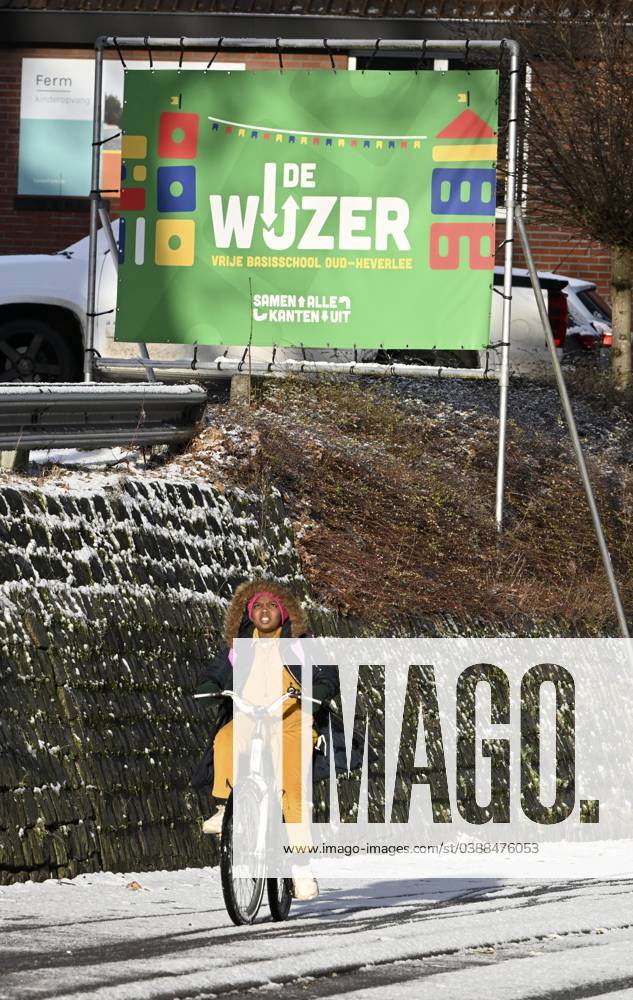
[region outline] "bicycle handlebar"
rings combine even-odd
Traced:
[[[317,704],[321,704],[322,699],[316,699],[303,694],[300,689],[290,686],[287,690],[286,694],[297,699],[311,701]]]
[[[226,696],[231,697],[238,709],[248,715],[253,715],[261,712],[269,715],[282,704],[287,700],[294,698],[298,700],[301,698],[320,704],[320,699],[309,698],[301,693],[298,689],[291,687],[272,703],[267,706],[262,706],[254,705],[242,698],[233,691],[229,689],[224,690],[217,696]]]

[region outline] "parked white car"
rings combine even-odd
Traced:
[[[539,375],[550,369],[550,363],[546,340],[529,274],[521,269],[513,269],[513,278],[510,347],[510,362],[512,372],[520,374]],[[555,343],[561,358],[565,345],[568,323],[568,301],[566,293],[571,278],[539,272],[539,279],[546,303]],[[490,341],[491,349],[487,352],[480,352],[479,364],[487,363],[489,367],[499,367],[501,358],[499,346],[502,340],[503,284],[503,269],[499,266],[495,269]]]
[[[598,292],[595,283],[585,280],[549,272],[538,272],[542,287],[551,291],[548,299],[549,311],[555,338],[566,353],[581,352],[592,352],[609,343],[611,334],[611,309]],[[513,283],[515,287],[523,279],[531,290],[531,284],[527,270],[515,269]],[[566,300],[566,312],[556,293],[561,282]],[[521,297],[514,294],[513,310],[520,314],[521,308]],[[498,277],[502,269],[496,268]]]
[[[600,338],[602,347],[610,347],[612,338],[612,313],[611,308],[597,290],[595,284],[585,281],[574,279],[571,285],[571,292],[569,296],[569,323],[568,336],[578,335],[585,346],[589,346],[593,334]]]
[[[0,381],[73,381],[81,378],[87,322],[86,315],[89,239],[86,237],[57,254],[45,255],[20,255],[0,257]],[[104,232],[99,230],[97,259],[97,302],[94,347],[101,357],[126,358],[138,356],[137,345],[116,342],[114,338],[117,276]],[[194,355],[193,345],[146,344],[152,359],[192,362]],[[210,362],[222,355],[241,360],[245,347],[218,345],[199,345],[196,354],[198,361]],[[276,351],[277,361],[286,358],[329,360],[336,358],[333,349]],[[104,373],[106,378],[143,377],[139,369],[123,369],[113,366]],[[250,354],[254,361],[271,362],[271,350],[255,347]],[[353,360],[353,352],[338,351],[336,360]],[[358,352],[361,359],[375,356],[373,352]],[[115,222],[113,227],[116,239],[118,226]]]
[[[72,381],[81,379],[86,321],[86,306],[89,242],[87,237],[55,255],[11,255],[0,257],[0,381]],[[511,338],[511,367],[515,372],[532,372],[548,362],[547,352],[534,297],[526,272],[516,269],[513,273],[513,304]],[[596,285],[557,275],[543,274],[541,278],[558,347],[572,340],[567,332],[568,311],[575,325],[599,339],[590,310]],[[115,342],[114,337],[116,294],[116,273],[103,231],[99,235],[97,265],[97,313],[94,347],[102,357],[131,357],[138,353],[135,345]],[[154,360],[193,360],[193,347],[189,345],[147,344],[150,355]],[[352,352],[314,350],[277,351],[277,359],[306,357],[321,360],[352,360]],[[228,357],[242,358],[244,348],[202,344],[197,350],[198,361],[212,361],[226,351]],[[502,297],[494,294],[490,341],[493,346],[501,341]],[[475,367],[486,360],[486,352],[456,352],[456,363]],[[257,348],[252,351],[253,360],[271,361],[270,349]],[[134,370],[111,367],[104,375],[117,380]],[[493,348],[487,352],[487,365],[492,368],[498,363],[498,351]],[[359,351],[359,360],[371,360],[377,355],[375,351]],[[503,278],[500,268],[494,278],[498,291]],[[133,376],[139,378],[138,368]]]
[[[597,295],[596,286],[590,282],[548,272],[539,272],[539,279],[547,307],[559,360],[565,356],[581,352],[598,361],[598,350],[602,343],[603,331],[594,326],[581,296]],[[529,275],[526,270],[515,268],[513,272],[510,347],[510,368],[513,373],[542,377],[551,376],[552,370],[546,340]],[[403,351],[385,355],[384,359],[418,360],[450,366],[499,370],[501,365],[503,295],[503,269],[497,266],[494,273],[493,295],[489,347],[482,351]]]

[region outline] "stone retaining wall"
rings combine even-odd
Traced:
[[[209,709],[191,697],[199,675],[215,649],[226,604],[238,583],[260,572],[270,574],[305,596],[305,585],[291,537],[291,526],[277,493],[264,501],[238,490],[226,491],[184,480],[143,478],[114,481],[91,477],[82,484],[0,487],[0,884],[29,879],[36,881],[100,869],[126,871],[215,864],[217,844],[200,834],[200,818],[208,814],[209,804],[190,786],[191,771],[208,743]],[[441,614],[432,620],[364,625],[323,612],[310,614],[312,630],[320,635],[500,635],[500,629],[483,620],[458,621]],[[341,812],[353,811],[359,774],[339,785]],[[546,623],[524,621],[520,635],[552,635]],[[315,789],[317,815],[322,808],[327,786]]]
[[[190,773],[206,742],[206,709],[190,697],[199,673],[213,651],[227,598],[242,579],[262,570],[301,590],[300,571],[281,501],[274,496],[265,502],[236,490],[226,492],[186,481],[139,478],[87,486],[0,486],[0,677],[2,686],[0,722],[0,882],[68,876],[99,869],[169,868],[214,863],[214,845],[199,834],[199,819],[209,809],[189,783]]]

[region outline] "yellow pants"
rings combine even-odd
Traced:
[[[302,719],[311,720],[311,716],[302,713],[300,705],[294,701],[282,717],[282,765],[281,770],[273,747],[273,764],[282,792],[282,807],[284,818],[287,823],[301,823],[302,772],[301,767],[301,741]],[[233,722],[229,722],[217,732],[214,742],[214,775],[213,794],[217,799],[227,799],[233,784]],[[250,746],[246,739],[248,727],[240,723],[240,729],[244,738],[244,746],[239,748],[240,752],[247,752]],[[312,745],[317,742],[318,734],[312,729]]]
[[[302,723],[312,726],[312,714],[302,709],[300,702],[293,700],[283,702],[281,740],[272,738],[271,748],[275,777],[282,792],[281,805],[286,823],[301,823],[302,771],[301,739]],[[297,681],[282,662],[276,640],[258,638],[255,631],[256,638],[253,661],[241,695],[253,704],[270,705],[291,686],[297,688]],[[227,799],[234,782],[233,752],[234,748],[233,722],[229,722],[217,732],[214,742],[214,773],[213,796],[219,799]],[[240,741],[239,754],[248,752],[254,727],[251,719],[241,716],[239,726]],[[312,744],[316,743],[318,735],[312,727]],[[310,761],[303,761],[305,770]]]

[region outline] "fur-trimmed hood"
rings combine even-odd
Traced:
[[[290,624],[292,638],[298,638],[306,633],[306,621],[304,613],[297,599],[290,589],[269,578],[259,578],[245,582],[238,586],[231,601],[226,610],[224,621],[224,638],[230,649],[234,639],[238,636],[243,626],[248,624],[248,618],[246,609],[249,601],[258,591],[268,591],[281,600],[285,606]]]

